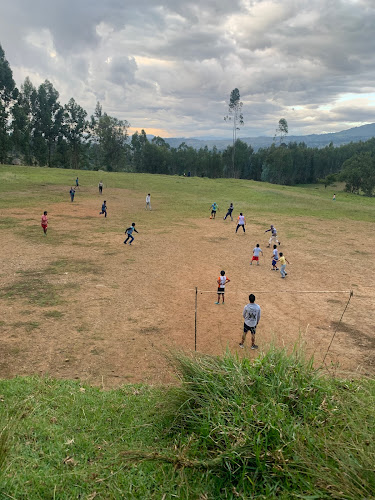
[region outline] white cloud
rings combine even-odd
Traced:
[[[66,103],[71,96],[91,114],[99,99],[105,111],[130,122],[136,127],[159,129],[169,135],[180,136],[214,135],[228,137],[231,133],[222,117],[226,114],[230,91],[235,87],[239,88],[244,105],[245,126],[239,136],[273,134],[281,116],[288,120],[290,133],[319,133],[323,131],[335,131],[373,121],[374,100],[368,96],[375,91],[375,38],[372,33],[375,22],[375,6],[372,0],[238,0],[231,2],[220,0],[191,1],[167,0],[160,6],[149,0],[138,0],[135,4],[116,0],[88,0],[57,2],[36,0],[31,4],[23,0],[14,0],[3,8],[0,20],[0,40],[19,86],[28,74],[35,86],[48,78],[60,93],[61,102]]]

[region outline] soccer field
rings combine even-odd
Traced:
[[[332,202],[333,188],[278,186],[241,180],[188,178],[78,171],[80,183],[74,202],[70,203],[69,190],[77,176],[77,171],[3,166],[0,170],[0,237],[2,242],[0,281],[0,331],[2,347],[0,378],[34,374],[47,374],[59,378],[78,378],[106,388],[129,382],[165,383],[174,379],[165,355],[171,348],[194,350],[195,290],[197,286],[197,351],[218,355],[228,348],[255,359],[257,352],[251,351],[249,337],[243,351],[238,348],[243,326],[242,311],[251,292],[263,311],[255,342],[263,350],[272,342],[290,347],[301,337],[309,355],[314,354],[317,366],[321,363],[336,327],[337,332],[325,362],[335,373],[354,372],[373,376],[375,369],[374,298],[374,273],[372,269],[372,243],[374,239],[375,200],[335,191],[337,200]],[[271,249],[267,248],[270,223],[276,226],[282,251],[290,262],[287,279],[282,280],[279,273],[271,271]],[[243,212],[246,217],[246,234],[235,234],[236,223],[222,219],[230,202],[234,202],[234,217]],[[232,281],[227,285],[225,305],[216,305],[217,277],[222,269]],[[124,231],[134,221],[138,232],[132,246],[124,245]],[[263,251],[259,266],[249,266],[253,249],[258,242]],[[39,222],[44,210],[48,210],[48,236],[44,236]],[[210,220],[210,205],[216,201],[220,207],[215,220]],[[145,196],[151,192],[152,211],[145,211]],[[107,201],[108,217],[99,214],[103,200]],[[355,293],[339,325],[351,289]],[[101,179],[104,183],[103,195],[99,195],[97,185]]]

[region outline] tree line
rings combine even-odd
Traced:
[[[64,168],[140,172],[174,175],[188,174],[210,178],[231,177],[289,185],[323,182],[327,185],[337,180],[345,181],[347,191],[372,195],[375,187],[375,139],[336,147],[331,144],[321,149],[308,147],[303,143],[283,143],[281,133],[279,142],[255,152],[251,146],[236,138],[237,123],[243,122],[240,98],[238,89],[232,90],[229,111],[238,112],[238,119],[233,113],[234,133],[233,144],[222,151],[205,147],[197,150],[183,143],[174,149],[161,137],[148,138],[145,131],[135,132],[130,138],[128,132],[130,124],[125,120],[120,120],[107,114],[98,101],[94,114],[90,118],[84,109],[72,98],[65,105],[59,102],[59,93],[48,79],[36,88],[27,76],[19,90],[15,84],[10,66],[0,44],[0,163],[19,162],[26,165],[35,165]],[[281,132],[287,130],[286,120],[278,122]]]

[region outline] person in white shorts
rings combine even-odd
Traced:
[[[275,244],[277,243],[278,245],[282,244],[278,241],[277,236],[277,232],[276,228],[272,225],[271,225],[270,229],[266,230],[265,233],[267,232],[271,232],[271,236],[267,247],[268,248],[272,245],[270,244]]]

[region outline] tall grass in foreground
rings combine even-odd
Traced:
[[[32,377],[0,380],[0,498],[32,499],[143,499],[178,499],[188,500],[300,498],[308,500],[325,498],[362,499],[375,498],[375,380],[342,381],[325,376],[314,368],[311,361],[306,361],[298,350],[291,354],[272,348],[253,361],[227,353],[222,357],[176,353],[171,357],[181,382],[178,387],[168,388],[124,385],[121,389],[106,391],[82,385],[77,381]]]
[[[375,381],[341,381],[325,377],[314,368],[311,360],[306,362],[298,349],[289,356],[284,350],[272,349],[255,360],[241,359],[229,353],[222,357],[197,356],[191,357],[178,353],[174,355],[174,362],[182,385],[170,390],[163,401],[164,424],[175,443],[176,452],[142,457],[173,462],[176,466],[200,469],[214,478],[212,495],[217,498],[231,498],[236,495],[248,498],[290,497],[309,498],[375,498],[375,447],[374,443],[375,423]]]

